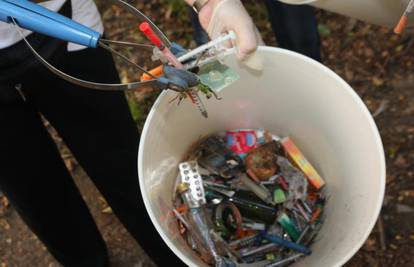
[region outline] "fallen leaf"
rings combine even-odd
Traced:
[[[404,49],[404,45],[398,45],[395,49],[395,50],[398,54],[400,52]]]
[[[405,191],[402,191],[399,193],[406,197],[414,197],[414,190],[403,190]]]
[[[145,87],[135,92],[134,93],[135,97],[138,102],[142,102],[143,101],[151,94],[155,91],[155,89],[150,87]]]
[[[375,251],[376,249],[376,240],[372,238],[371,238],[367,240],[364,245],[364,249],[368,251]]]
[[[98,199],[102,207],[102,208],[106,208],[108,205],[108,204],[105,198],[101,196],[99,196]]]
[[[65,160],[64,161],[66,166],[69,171],[72,172],[74,169],[74,165],[72,160],[71,159],[67,159]]]
[[[372,81],[373,83],[376,87],[380,87],[380,86],[384,85],[385,81],[382,79],[378,77],[373,77]]]
[[[112,214],[113,212],[111,208],[112,207],[108,207],[104,209],[101,211],[103,214]]]
[[[394,163],[396,167],[402,168],[406,166],[407,162],[402,154],[399,154],[396,159]]]
[[[330,35],[331,33],[331,32],[330,28],[326,25],[322,24],[318,24],[318,30],[320,34],[322,37],[326,37]]]
[[[0,227],[1,227],[5,230],[9,230],[10,228],[10,224],[4,219],[0,219]]]
[[[10,204],[9,203],[8,199],[4,196],[3,196],[1,197],[0,198],[0,215],[3,214],[4,214],[4,213],[8,208]]]
[[[9,203],[8,199],[4,196],[0,197],[0,206],[2,206],[6,208],[8,207],[10,203]]]

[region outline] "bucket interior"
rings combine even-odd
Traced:
[[[187,245],[178,232],[176,221],[171,211],[174,184],[178,173],[178,163],[184,160],[189,147],[202,138],[213,133],[230,129],[245,128],[265,129],[280,136],[290,136],[308,159],[326,181],[329,199],[325,210],[326,220],[312,248],[313,254],[298,262],[294,266],[340,266],[352,257],[366,239],[375,224],[382,203],[385,184],[385,164],[382,144],[376,126],[366,107],[357,95],[341,78],[319,63],[295,53],[275,48],[261,47],[257,53],[264,58],[264,69],[260,72],[253,72],[238,64],[233,56],[227,59],[227,63],[234,67],[241,75],[241,79],[234,84],[220,92],[221,100],[210,99],[205,101],[209,114],[209,119],[204,119],[189,101],[184,101],[179,105],[168,103],[176,94],[172,92],[164,92],[157,101],[149,115],[142,135],[139,156],[139,174],[143,197],[148,211],[155,225],[163,238],[174,252],[188,265],[206,266]]]

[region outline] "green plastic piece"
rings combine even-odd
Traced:
[[[280,204],[285,202],[286,200],[286,196],[284,192],[281,188],[278,188],[274,190],[273,199],[276,204]]]
[[[232,69],[218,61],[214,61],[201,67],[198,73],[201,83],[207,86],[216,92],[219,92],[228,86],[237,81],[240,77],[238,73]]]
[[[269,253],[267,254],[266,255],[266,260],[271,261],[277,260],[276,259],[276,258],[274,254],[273,253]]]
[[[282,212],[278,217],[277,221],[288,234],[293,241],[296,242],[300,236],[300,233],[295,226],[292,221],[286,213]]]

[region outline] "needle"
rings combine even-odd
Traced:
[[[139,28],[142,33],[156,46],[157,46],[168,60],[170,64],[179,69],[184,69],[184,66],[182,64],[169,49],[165,46],[161,40],[156,34],[148,23],[146,22],[140,24]],[[208,114],[206,109],[200,97],[195,89],[190,89],[187,93],[192,101],[197,107],[201,113],[205,118],[208,118]]]
[[[397,34],[401,34],[404,30],[407,24],[409,15],[411,14],[414,8],[414,0],[411,0],[408,5],[405,11],[396,27],[394,28],[394,32]]]

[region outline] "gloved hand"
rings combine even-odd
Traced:
[[[234,31],[237,36],[237,44],[239,49],[239,53],[238,55],[239,59],[244,60],[257,49],[257,46],[263,44],[263,41],[252,19],[247,12],[240,0],[210,0],[203,8],[200,12],[199,16],[201,25],[208,33],[211,39],[213,39],[225,32]]]

